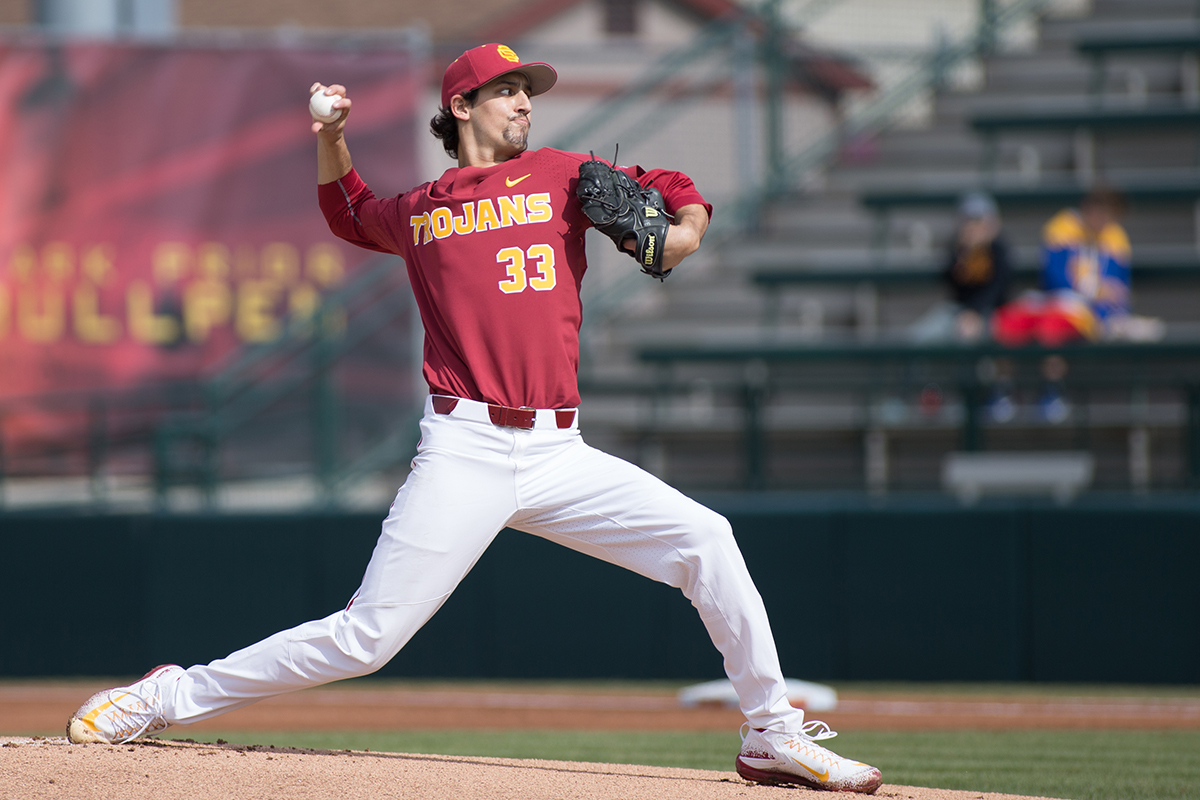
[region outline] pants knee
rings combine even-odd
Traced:
[[[731,577],[736,584],[741,582],[746,569],[730,523],[718,513],[705,509],[703,514],[692,521],[692,525],[680,564],[682,571],[672,583],[682,589],[687,597],[698,607],[703,615],[714,611],[708,606],[712,599],[711,593],[730,583]]]
[[[342,613],[335,631],[336,646],[343,660],[345,671],[353,673],[353,678],[375,673],[388,663],[415,631],[409,631],[404,619],[397,619],[397,608],[356,606]]]
[[[696,547],[698,551],[716,558],[728,558],[735,555],[740,561],[740,553],[733,531],[732,526],[726,518],[719,513],[709,510],[698,532]]]

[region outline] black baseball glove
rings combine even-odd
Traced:
[[[576,192],[584,211],[597,230],[611,238],[619,249],[637,260],[644,272],[662,281],[668,273],[662,270],[662,255],[668,228],[672,218],[665,210],[661,192],[653,188],[645,189],[626,174],[594,158],[580,163]],[[636,241],[635,251],[628,250],[623,245],[629,238]]]

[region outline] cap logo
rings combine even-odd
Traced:
[[[497,52],[502,58],[514,63],[520,63],[520,59],[514,51],[505,45],[498,45]]]

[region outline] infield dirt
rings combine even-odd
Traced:
[[[31,736],[58,732],[72,711],[95,690],[120,683],[93,678],[85,682],[0,683],[0,734],[16,734],[0,740],[0,800],[152,799],[283,800],[368,798],[530,800],[654,800],[738,798],[769,800],[832,795],[795,788],[757,786],[746,783],[733,772],[553,761],[277,748],[265,745],[152,741],[120,746],[70,744],[60,736]],[[743,718],[737,710],[722,707],[680,708],[671,691],[561,687],[524,688],[452,685],[403,686],[381,682],[323,688],[274,698],[176,733],[204,739],[208,730],[244,731],[242,742],[262,741],[260,731],[361,729],[366,730],[454,728],[737,730]],[[1174,728],[1200,728],[1200,698],[982,696],[842,694],[837,711],[817,715],[841,729]],[[1012,800],[1012,795],[883,785],[874,797],[896,800]]]
[[[257,800],[261,798],[329,800],[349,798],[424,800],[451,798],[458,800],[717,800],[784,800],[799,797],[832,797],[829,793],[786,787],[766,787],[745,783],[733,772],[586,763],[316,750],[148,741],[121,746],[69,744],[64,737],[7,740],[0,749],[0,799],[17,800],[94,798],[106,800],[195,800]],[[874,796],[891,800],[1014,800],[1016,796],[883,785]]]

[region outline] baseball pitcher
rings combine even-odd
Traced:
[[[593,157],[549,149],[527,150],[533,98],[552,88],[558,75],[547,63],[523,63],[508,46],[489,44],[466,51],[446,69],[433,133],[458,164],[434,181],[392,198],[377,198],[354,168],[344,135],[353,104],[344,86],[315,84],[310,93],[333,97],[334,120],[312,122],[318,145],[318,202],[334,234],[359,246],[403,256],[425,331],[423,373],[430,387],[412,472],[394,500],[362,582],[344,610],[272,636],[209,665],[159,667],[134,685],[99,692],[69,719],[71,740],[119,743],[216,716],[269,696],[371,673],[386,664],[442,605],[503,527],[522,530],[679,588],[697,609],[736,689],[746,718],[736,768],[749,781],[871,793],[882,783],[879,769],[841,757],[818,744],[835,734],[790,705],[768,619],[726,519],[633,465],[592,448],[581,438],[577,376],[585,232],[595,226],[660,280],[700,246],[712,211],[688,177],[675,171],[611,166]]]

